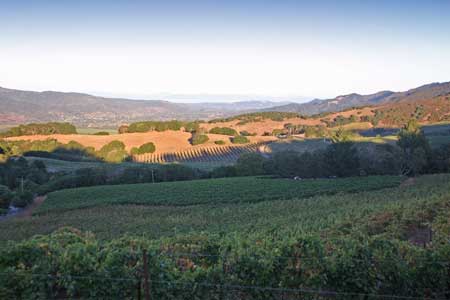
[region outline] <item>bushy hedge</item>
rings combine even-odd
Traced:
[[[230,138],[230,139],[233,144],[245,144],[250,142],[248,138],[244,136],[237,136]]]
[[[139,147],[133,147],[131,150],[131,154],[133,155],[137,155],[142,154],[151,153],[155,152],[156,148],[154,144],[155,143],[149,142],[144,144]]]
[[[0,134],[0,136],[7,137],[17,136],[32,135],[40,135],[63,134],[77,134],[76,127],[69,123],[48,122],[50,123],[33,123],[29,124],[21,125],[11,128],[7,131]]]
[[[227,127],[213,127],[209,132],[209,133],[214,134],[219,134],[223,135],[236,136],[238,135],[237,131],[231,128]]]

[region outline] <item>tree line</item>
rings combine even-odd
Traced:
[[[77,132],[76,127],[69,123],[50,122],[48,123],[34,123],[21,125],[8,129],[6,132],[0,133],[0,138],[3,137],[24,136],[27,135],[40,135],[63,134],[76,134]]]

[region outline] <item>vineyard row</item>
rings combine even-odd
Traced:
[[[133,156],[133,161],[141,163],[161,163],[184,162],[235,162],[243,153],[259,153],[261,147],[266,143],[251,143],[253,144],[242,145],[212,146],[200,148],[195,148],[187,150],[175,152],[143,154]]]

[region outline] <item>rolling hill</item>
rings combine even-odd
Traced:
[[[336,112],[356,107],[411,103],[450,94],[450,82],[444,83],[433,83],[425,85],[403,92],[382,91],[374,94],[362,95],[354,93],[325,100],[316,99],[305,103],[297,103],[262,101],[256,101],[196,103],[179,103],[160,100],[134,100],[119,98],[107,98],[79,93],[67,93],[50,91],[40,92],[26,91],[0,88],[0,125],[15,125],[23,123],[56,121],[61,122],[69,122],[81,127],[116,127],[121,124],[145,120],[169,120],[173,119],[186,120],[202,119],[207,120],[227,117],[242,113],[272,111],[287,112],[293,112],[305,115],[311,115],[329,112]]]
[[[292,103],[267,109],[263,109],[263,111],[295,112],[304,115],[312,115],[327,112],[332,112],[341,111],[353,107],[371,106],[376,105],[403,102],[410,102],[433,98],[439,96],[450,94],[450,82],[446,82],[444,83],[432,83],[402,92],[382,91],[368,95],[362,95],[354,93],[346,95],[342,95],[332,99],[328,99],[324,100],[316,99],[306,103]]]
[[[249,101],[226,103],[177,103],[159,100],[135,100],[116,98],[108,98],[93,96],[88,94],[55,92],[51,91],[39,92],[15,90],[0,87],[0,125],[14,125],[22,123],[56,121],[69,122],[81,127],[116,127],[120,124],[149,119],[158,120],[183,119],[183,120],[206,119],[229,116],[244,111],[251,111],[275,106],[280,103],[265,101]]]

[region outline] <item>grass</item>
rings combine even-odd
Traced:
[[[108,240],[128,234],[157,238],[194,233],[222,233],[231,237],[236,234],[286,237],[300,233],[318,233],[336,228],[341,224],[356,224],[359,219],[367,223],[371,216],[385,212],[397,212],[401,214],[422,211],[425,205],[446,202],[450,199],[450,175],[432,175],[419,177],[412,186],[401,186],[375,191],[365,191],[357,193],[340,193],[333,195],[321,195],[303,199],[298,198],[282,201],[267,201],[256,203],[242,203],[238,205],[227,203],[217,203],[192,206],[173,206],[119,205],[97,206],[83,209],[51,212],[26,219],[11,219],[2,221],[0,228],[0,241],[25,239],[37,234],[47,234],[63,226],[69,226],[94,233],[98,238]]]
[[[281,179],[250,177],[211,179],[189,181],[140,184],[134,184],[107,186],[100,186],[62,190],[50,193],[43,205],[35,213],[42,213],[116,204],[138,204],[164,206],[183,206],[203,204],[212,204],[218,205],[228,203],[251,203],[277,200],[298,199],[325,194],[335,194],[341,192],[353,192],[380,189],[399,185],[403,178],[396,176],[373,176],[365,177],[334,179],[313,179],[298,181],[287,179]]]

